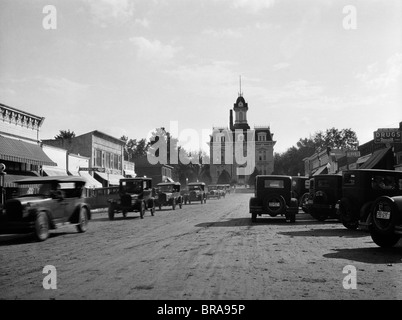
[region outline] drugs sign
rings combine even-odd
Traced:
[[[387,128],[385,129],[378,129],[378,130],[374,132],[374,142],[377,143],[401,143],[401,131],[397,128]]]

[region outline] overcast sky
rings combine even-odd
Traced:
[[[240,74],[244,97],[249,104],[248,121],[250,125],[269,125],[276,141],[275,152],[284,152],[299,140],[319,131],[334,127],[339,129],[350,128],[355,131],[361,144],[371,140],[377,128],[397,127],[402,119],[402,0],[346,0],[76,0],[0,0],[0,102],[45,118],[40,134],[41,139],[53,138],[61,130],[72,130],[78,135],[94,130],[98,130],[116,137],[127,136],[133,139],[145,138],[152,129],[163,126],[169,130],[171,121],[177,121],[180,133],[185,129],[195,129],[201,138],[202,130],[211,130],[213,126],[227,126],[230,109],[238,97]],[[45,29],[42,22],[50,22],[48,12],[43,13],[44,5],[53,5],[57,14],[56,29]]]

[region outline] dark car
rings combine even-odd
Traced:
[[[113,220],[116,213],[122,212],[123,217],[126,217],[128,212],[140,212],[140,218],[143,219],[146,210],[150,210],[152,216],[154,215],[155,209],[155,200],[156,192],[155,188],[152,188],[152,178],[138,177],[136,178],[128,178],[120,179],[119,184],[119,199],[110,199],[109,204],[108,215],[110,220]]]
[[[183,201],[183,197],[180,192],[181,192],[181,184],[178,182],[167,182],[165,183],[161,183],[157,184],[157,190],[158,188],[157,196],[155,200],[155,205],[161,210],[163,206],[172,206],[172,209],[175,210],[177,204],[182,209]]]
[[[219,190],[217,185],[209,185],[208,188],[207,195],[207,199],[215,198],[216,199],[220,199],[222,195],[222,194],[221,190]]]
[[[18,185],[18,195],[12,199],[7,200],[0,216],[0,233],[4,234],[29,233],[34,233],[37,240],[42,241],[46,240],[49,236],[49,230],[71,225],[75,225],[79,233],[87,230],[88,221],[91,217],[90,208],[83,196],[83,190],[86,180],[80,177],[70,176],[50,176],[48,177],[35,177],[23,179],[14,182]]]
[[[200,201],[202,205],[202,203],[206,203],[207,197],[206,191],[205,188],[205,183],[203,182],[191,182],[193,183],[188,183],[186,192],[185,192],[184,196],[184,200],[185,204],[189,203],[190,204],[195,201]]]
[[[250,212],[252,216],[252,222],[256,222],[257,216],[261,216],[263,214],[267,214],[273,217],[280,215],[285,215],[286,221],[295,222],[298,209],[297,199],[291,197],[292,185],[292,177],[279,175],[258,175],[255,179],[255,192],[254,197],[251,197],[249,203]]]
[[[380,247],[391,247],[398,243],[398,242],[402,236],[402,196],[397,196],[391,197],[385,196],[381,196],[374,201],[372,207],[370,217],[371,215],[369,230],[373,241]],[[399,178],[399,190],[402,190],[402,180]]]
[[[308,201],[308,211],[312,217],[320,221],[324,221],[329,218],[338,218],[337,209],[337,202],[341,199],[342,193],[342,176],[338,174],[321,174],[313,177],[310,181],[310,195]]]
[[[292,176],[292,197],[297,199],[298,201],[299,207],[303,208],[308,197],[309,193],[309,178],[306,176]]]
[[[357,169],[353,170],[348,170],[343,172],[342,187],[342,197],[339,203],[338,213],[341,221],[346,228],[354,230],[359,227],[363,230],[368,230],[371,223],[371,213],[373,204],[376,199],[382,196],[386,196],[390,197],[402,195],[402,172],[388,170],[366,169]]]

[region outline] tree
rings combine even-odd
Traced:
[[[274,158],[274,174],[298,175],[299,174],[304,175],[304,166],[303,159],[309,157],[315,153],[325,150],[329,151],[335,149],[356,150],[359,144],[356,134],[352,129],[345,129],[339,130],[335,128],[332,128],[325,131],[317,131],[314,135],[308,138],[301,138],[297,143],[282,154],[275,153]]]
[[[149,147],[149,142],[146,142],[146,139],[139,139],[141,140],[134,139],[130,139],[126,136],[123,135],[120,139],[126,142],[126,144],[124,148],[124,159],[127,161],[132,161],[139,157],[147,155],[147,151]]]
[[[75,137],[77,135],[73,132],[75,131],[70,131],[69,129],[67,130],[60,130],[58,135],[55,136],[54,139],[59,140],[66,139],[70,139]]]

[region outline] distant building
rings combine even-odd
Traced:
[[[338,161],[342,158],[346,156],[346,150],[342,149],[329,149],[314,153],[312,156],[303,159],[305,166],[305,176],[314,176],[320,174],[332,174],[339,173],[339,165]]]
[[[173,167],[169,165],[163,164],[157,163],[159,164],[150,164],[147,158],[147,156],[143,156],[135,159],[135,171],[138,177],[145,177],[152,178],[153,184],[154,186],[158,183],[165,182],[173,182]]]
[[[95,130],[75,137],[70,139],[58,139],[42,140],[46,144],[66,149],[70,153],[88,157],[89,161],[87,168],[80,168],[80,171],[86,171],[97,180],[102,183],[103,187],[119,185],[119,180],[124,177],[124,168],[123,164],[124,160],[124,149],[125,143],[124,141],[99,131]]]
[[[255,126],[252,131],[247,121],[248,104],[240,92],[239,95],[229,115],[229,127],[214,127],[210,140],[210,174],[212,179],[212,183],[230,183],[247,184],[249,176],[256,168],[260,174],[271,174],[274,170],[274,163],[273,148],[276,143],[273,139],[273,135],[270,130],[270,126]],[[247,147],[248,139],[252,139],[249,141],[254,147],[254,154],[247,154]],[[241,174],[246,165],[252,166],[251,171],[246,174]],[[247,165],[236,159],[242,159],[242,157],[247,159]],[[242,145],[243,154],[241,154],[241,145]],[[233,120],[233,111],[235,117]]]

